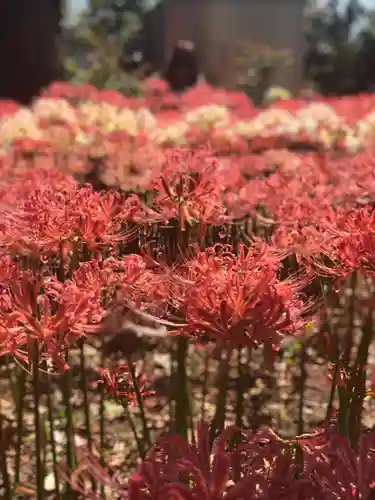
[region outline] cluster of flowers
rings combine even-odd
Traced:
[[[25,359],[29,354],[25,350],[30,337],[38,340],[44,348],[43,352],[61,365],[64,352],[79,338],[96,332],[114,295],[128,305],[155,315],[176,325],[176,333],[199,339],[203,335],[225,344],[244,345],[268,343],[277,346],[283,333],[293,334],[301,328],[306,305],[300,293],[307,279],[295,278],[282,280],[279,275],[282,256],[263,241],[249,248],[242,244],[236,249],[229,243],[215,243],[199,248],[209,234],[208,225],[218,225],[219,230],[229,218],[215,178],[204,177],[205,172],[170,172],[169,164],[155,191],[152,203],[146,204],[141,195],[124,195],[117,192],[96,192],[89,186],[79,187],[74,180],[55,170],[30,169],[16,175],[2,190],[2,210],[0,218],[1,279],[1,308],[0,353]],[[187,225],[196,230],[197,243],[189,245],[180,261],[174,245],[179,244],[172,233],[184,235]],[[219,231],[218,240],[226,238],[225,228]],[[165,244],[157,241],[158,237],[167,239]],[[153,241],[157,224],[160,231]],[[131,253],[132,244],[138,253]]]
[[[67,151],[74,149],[79,152],[96,150],[96,154],[105,155],[114,148],[120,135],[122,142],[126,136],[130,142],[142,136],[142,142],[154,147],[169,147],[185,145],[196,148],[206,145],[215,149],[241,152],[269,148],[270,144],[299,145],[324,149],[336,149],[354,152],[362,149],[374,140],[375,102],[371,94],[335,99],[322,99],[318,101],[286,100],[277,102],[266,109],[256,109],[247,97],[242,94],[214,89],[202,83],[181,96],[172,95],[161,81],[148,81],[144,99],[127,98],[113,91],[99,91],[88,85],[74,87],[61,83],[53,84],[30,109],[19,108],[12,103],[2,103],[0,111],[0,146],[5,148],[16,140],[25,139],[34,141],[33,147],[43,149],[51,144]]]
[[[181,149],[166,149],[159,173],[150,179],[149,190],[136,193],[106,190],[98,191],[49,166],[12,171],[12,157],[4,157],[0,169],[1,193],[0,237],[2,285],[0,353],[25,357],[24,347],[30,332],[46,345],[46,353],[61,363],[61,353],[81,336],[97,330],[114,295],[120,294],[128,305],[156,315],[175,327],[174,332],[198,339],[203,336],[233,346],[268,344],[277,347],[283,335],[297,334],[308,319],[311,303],[302,292],[318,273],[343,278],[357,270],[373,274],[375,216],[371,207],[375,198],[375,174],[372,157],[368,154],[333,159],[315,153],[297,154],[286,151],[271,151],[261,156],[249,156],[218,159],[213,152]],[[285,277],[285,258],[295,255],[300,265],[298,273]]]
[[[335,500],[372,499],[374,490],[374,434],[362,435],[358,452],[354,452],[346,440],[328,428],[320,429],[309,435],[302,435],[291,441],[284,441],[268,430],[254,434],[231,427],[225,429],[212,447],[210,441],[208,424],[200,423],[190,445],[179,436],[163,436],[150,451],[145,460],[125,485],[117,484],[93,457],[83,457],[81,464],[71,479],[74,488],[88,498],[87,481],[90,477],[105,483],[108,489],[119,498],[129,500],[275,500],[291,499],[302,500]]]
[[[364,145],[371,135],[373,95],[303,105],[297,101],[279,104],[266,111],[255,110],[243,96],[199,87],[177,98],[170,95],[159,82],[149,82],[149,91],[143,101],[130,100],[113,93],[101,93],[88,86],[74,88],[58,83],[28,111],[9,103],[2,106],[0,176],[0,356],[11,355],[24,364],[37,355],[40,364],[53,362],[60,371],[68,368],[67,350],[79,340],[103,333],[102,323],[114,313],[114,304],[146,313],[168,327],[170,334],[185,336],[193,341],[210,340],[225,348],[265,346],[276,351],[285,336],[301,337],[314,309],[314,299],[306,290],[317,277],[344,279],[357,270],[372,279],[375,269],[375,179],[374,158]],[[373,483],[373,437],[363,436],[355,454],[344,439],[328,431],[285,444],[274,436],[248,435],[244,441],[226,431],[211,452],[206,429],[202,423],[197,442],[190,445],[176,438],[161,439],[129,483],[126,494],[131,500],[284,498],[316,499],[371,498]],[[324,144],[327,136],[336,138],[325,149],[301,153],[277,148],[287,136]],[[85,172],[94,166],[102,170],[98,173],[104,189],[81,183],[70,173]],[[116,374],[104,368],[99,372],[114,397],[135,396],[117,386]],[[335,154],[339,136],[344,148],[358,140],[363,151],[345,157]],[[252,149],[255,143],[269,150],[258,156]],[[297,449],[302,449],[307,460],[304,468]]]

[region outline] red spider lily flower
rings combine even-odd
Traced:
[[[165,315],[169,305],[169,293],[170,287],[168,277],[163,267],[160,266],[154,270],[149,268],[151,263],[139,255],[131,254],[120,259],[110,258],[105,260],[103,264],[104,269],[110,269],[112,282],[116,284],[116,305],[120,305],[150,312],[152,314]]]
[[[236,431],[235,427],[226,429],[215,444],[212,450],[209,443],[209,426],[205,423],[200,423],[197,428],[197,441],[190,444],[179,436],[163,436],[149,452],[145,460],[139,467],[137,472],[129,479],[129,497],[134,499],[157,500],[171,496],[171,498],[180,498],[184,500],[211,500],[223,498],[241,498],[241,496],[231,496],[228,492],[231,473],[231,453],[226,451],[226,447]],[[243,493],[248,484],[242,483]],[[225,496],[226,492],[229,496]]]
[[[229,249],[218,245],[197,254],[196,258],[187,262],[176,275],[175,306],[180,307],[180,312],[184,315],[187,325],[181,332],[190,336],[205,336],[213,340],[233,346],[267,344],[274,347],[278,346],[284,334],[296,334],[303,326],[307,320],[305,316],[311,304],[304,303],[300,292],[309,280],[293,278],[286,281],[279,280],[278,275],[279,260],[265,245],[257,248],[247,249],[241,245],[237,256]]]
[[[87,500],[98,500],[102,497],[100,493],[92,490],[93,481],[104,486],[106,490],[109,489],[114,493],[121,494],[120,498],[128,499],[124,486],[118,483],[112,476],[107,468],[101,464],[99,460],[85,449],[77,446],[76,450],[78,467],[71,472],[67,467],[59,467],[59,471],[61,479],[71,486],[73,490]]]
[[[97,371],[102,379],[97,382],[99,384],[104,384],[110,395],[115,399],[130,408],[137,403],[137,395],[135,390],[138,390],[142,398],[154,394],[154,391],[147,391],[145,387],[147,380],[146,376],[141,374],[136,374],[136,379],[137,389],[135,387],[128,365],[124,363],[112,368],[98,368]],[[133,367],[135,373],[136,367]]]
[[[328,260],[328,264],[317,258],[313,260],[318,272],[324,275],[335,276],[344,279],[353,272],[357,270],[374,275],[375,265],[375,212],[368,208],[359,209],[359,210],[337,208],[336,210],[331,212],[321,223],[321,231],[326,234],[321,246],[321,255]]]
[[[166,163],[161,177],[153,186],[157,193],[153,200],[154,207],[164,215],[166,219],[179,219],[180,227],[184,231],[186,223],[192,225],[201,222],[219,225],[228,219],[222,196],[223,186],[217,182],[217,161],[208,154],[198,153],[194,154],[190,151],[180,150],[172,150],[166,157]]]
[[[80,263],[77,269],[73,272],[72,279],[66,280],[62,283],[56,280],[49,280],[47,291],[50,297],[63,307],[69,307],[80,302],[82,295],[86,298],[86,305],[85,318],[88,325],[88,333],[94,333],[92,330],[93,325],[99,325],[105,314],[105,309],[107,305],[111,301],[115,291],[116,282],[112,278],[113,274],[110,269],[102,267],[97,260]]]
[[[197,439],[190,444],[178,436],[163,436],[150,451],[136,473],[129,480],[129,498],[133,500],[161,500],[169,496],[183,500],[225,500],[284,499],[291,498],[305,500],[315,498],[313,485],[303,480],[294,482],[291,454],[286,452],[286,448],[274,439],[267,447],[256,437],[243,433],[239,444],[235,444],[235,437],[241,435],[240,430],[233,426],[225,429],[211,449],[208,424],[200,423],[197,427]]]
[[[354,451],[345,437],[336,434],[332,434],[325,447],[312,452],[306,459],[306,475],[309,475],[320,493],[325,500],[348,500],[357,499],[370,500],[374,497],[375,489],[375,435],[371,432],[362,435],[359,442],[358,452]]]
[[[28,255],[36,257],[59,253],[62,246],[71,251],[84,250],[95,252],[103,248],[113,249],[117,244],[126,242],[135,235],[126,228],[126,207],[121,205],[123,200],[114,194],[110,193],[95,193],[90,187],[60,191],[50,188],[40,188],[35,187],[16,206],[12,206],[1,216],[3,238],[3,245],[11,254]]]
[[[71,476],[70,483],[74,489],[91,498],[84,488],[85,479],[93,478],[98,482],[109,486],[111,490],[124,500],[288,500],[327,500],[309,478],[294,479],[294,467],[290,445],[268,432],[254,434],[231,427],[224,430],[212,447],[210,443],[208,423],[201,422],[197,427],[197,432],[190,443],[179,436],[171,435],[163,435],[148,453],[145,459],[130,478],[126,487],[122,486],[113,479],[107,470],[102,467],[94,457],[83,457],[82,464]]]
[[[8,302],[10,309],[1,311],[0,318],[0,356],[7,354],[14,356],[23,361],[28,361],[30,341],[36,341],[40,347],[42,358],[51,358],[60,367],[67,369],[64,359],[66,350],[75,341],[96,328],[90,324],[91,313],[90,298],[83,292],[77,293],[69,300],[63,300],[64,284],[59,283],[53,278],[48,279],[37,276],[28,271],[23,271],[16,280],[9,283],[7,292],[10,298]],[[59,290],[61,292],[60,297],[56,297]]]

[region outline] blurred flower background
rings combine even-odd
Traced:
[[[175,48],[184,65],[170,63],[166,72],[145,49],[146,8],[138,2],[96,2],[81,13],[73,30],[59,33],[60,58],[66,62],[66,74],[50,73],[37,83],[30,68],[9,90],[9,56],[0,85],[0,328],[0,497],[9,500],[31,497],[37,500],[109,499],[136,500],[272,500],[290,498],[301,500],[372,499],[374,494],[375,358],[374,342],[375,210],[375,94],[368,91],[373,81],[371,12],[364,4],[329,2],[325,9],[311,1],[305,14],[308,43],[305,70],[292,47],[274,46],[267,40],[237,40],[232,47],[237,57],[232,59],[226,45],[218,44],[217,60],[201,40],[182,40]],[[14,57],[14,65],[28,60]],[[88,55],[80,63],[77,53]]]

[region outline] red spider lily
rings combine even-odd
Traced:
[[[272,499],[279,498],[310,499],[315,498],[313,485],[304,480],[294,481],[291,455],[286,452],[286,447],[274,440],[267,446],[262,445],[258,437],[243,432],[240,444],[236,444],[234,438],[240,434],[239,429],[232,427],[226,428],[211,449],[209,442],[209,425],[201,422],[197,428],[197,439],[190,444],[178,436],[163,436],[149,453],[145,460],[139,467],[137,473],[129,479],[129,499],[134,500],[160,500],[168,497],[186,500],[217,500],[224,499],[237,500]],[[244,453],[251,448],[253,454]]]
[[[62,283],[56,280],[51,280],[48,284],[47,290],[50,297],[59,304],[64,307],[69,307],[80,302],[82,296],[86,297],[86,322],[92,326],[101,322],[105,314],[105,307],[111,300],[114,294],[115,286],[115,280],[112,279],[112,273],[107,269],[103,269],[100,265],[98,261],[81,262],[78,268],[73,274],[71,280],[66,280]]]
[[[207,336],[212,339],[232,346],[268,344],[276,347],[284,334],[296,334],[305,323],[304,315],[307,311],[307,305],[301,299],[300,291],[308,281],[294,278],[287,281],[279,281],[277,273],[279,262],[266,246],[250,249],[241,246],[237,256],[228,249],[218,246],[199,253],[195,259],[187,262],[176,277],[175,306],[179,306],[188,326],[183,328],[182,332],[188,335]]]
[[[356,210],[347,210],[338,208],[334,211],[331,211],[330,216],[321,222],[321,231],[326,235],[321,244],[321,254],[330,260],[328,265],[317,259],[314,261],[318,272],[328,275],[337,276],[341,279],[343,279],[356,270],[360,270],[365,273],[374,274],[375,264],[375,241],[374,237],[375,223],[375,212],[367,208]]]
[[[116,281],[119,281],[130,286],[136,283],[140,277],[147,269],[147,264],[143,257],[137,254],[130,254],[120,258],[111,257],[103,261],[103,269],[110,273]]]
[[[104,384],[110,395],[115,399],[130,408],[137,403],[137,396],[136,391],[138,390],[142,398],[155,393],[152,391],[146,391],[145,387],[147,380],[146,376],[141,374],[136,375],[136,383],[132,378],[128,364],[119,364],[118,366],[110,368],[98,368],[97,370],[101,378],[97,383],[100,384]],[[136,390],[134,383],[138,384]]]
[[[23,361],[28,361],[30,356],[28,349],[31,341],[37,341],[42,358],[51,358],[61,367],[66,368],[64,357],[65,351],[74,341],[95,329],[90,323],[92,308],[90,304],[90,298],[83,292],[77,293],[68,300],[64,300],[64,285],[58,282],[53,278],[48,279],[37,276],[28,271],[20,272],[16,280],[9,283],[7,289],[9,309],[1,311],[0,318],[0,356],[8,354],[16,357]],[[60,298],[56,295],[60,290]]]
[[[85,498],[95,498],[84,491],[84,480],[92,477],[100,483],[108,485],[120,498],[130,500],[225,500],[330,500],[337,497],[326,496],[320,485],[315,485],[316,477],[311,481],[310,476],[316,474],[315,463],[317,458],[324,454],[330,438],[330,433],[319,430],[311,435],[301,436],[290,442],[283,441],[274,434],[266,431],[254,434],[231,427],[225,429],[211,448],[210,444],[208,423],[201,422],[197,427],[197,434],[190,443],[179,436],[169,435],[162,436],[148,453],[145,460],[139,465],[136,473],[131,476],[126,487],[117,483],[93,456],[82,459],[82,465],[72,475],[70,481],[74,489],[84,494]],[[295,469],[292,448],[296,442],[305,449],[317,443],[317,453],[306,456],[310,465],[300,479],[294,479]]]
[[[164,316],[167,312],[170,301],[169,296],[170,286],[168,277],[163,267],[159,265],[155,270],[149,268],[151,262],[137,254],[131,254],[119,259],[111,258],[104,261],[104,268],[111,272],[111,276],[112,282],[116,284],[117,291],[116,298],[116,304],[148,311],[153,314]]]
[[[102,497],[101,493],[92,491],[92,486],[93,480],[97,483],[102,485],[114,492],[123,494],[123,498],[127,500],[128,498],[124,487],[115,480],[107,469],[99,461],[96,457],[88,453],[87,450],[78,447],[76,450],[78,467],[74,470],[70,471],[65,467],[59,467],[60,478],[71,485],[72,489],[82,497],[88,500],[98,500]]]
[[[178,219],[181,229],[185,230],[185,223],[192,225],[199,222],[211,223],[219,225],[228,219],[221,194],[223,186],[216,182],[215,175],[217,168],[217,163],[215,159],[206,154],[199,153],[195,154],[190,151],[180,150],[172,150],[166,157],[166,163],[160,180],[154,183],[154,189],[158,191],[153,201],[155,208],[163,213],[166,219]]]
[[[339,435],[333,434],[328,441],[324,448],[311,453],[307,459],[307,465],[306,474],[308,474],[316,485],[318,490],[325,500],[347,500],[357,499],[370,500],[374,498],[375,490],[375,438],[373,433],[366,433],[361,436],[357,454],[351,447],[345,437]]]
[[[127,230],[125,225],[126,215],[126,209],[121,204],[121,198],[111,193],[94,193],[91,188],[84,188],[77,190],[56,191],[54,188],[35,188],[16,206],[11,206],[2,216],[3,245],[13,254],[29,255],[37,257],[45,255],[58,253],[62,245],[67,249],[74,251],[81,250],[82,246],[88,251],[95,252],[104,247],[111,248],[132,238],[133,234]]]

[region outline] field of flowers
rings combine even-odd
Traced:
[[[54,84],[28,109],[11,102],[0,102],[0,497],[6,500],[22,498],[70,500],[78,497],[138,500],[334,500],[375,498],[375,351],[374,347],[375,251],[375,94],[307,101],[283,101],[259,110],[244,95],[200,85],[180,96],[172,95],[162,81],[148,80],[144,97],[136,99],[82,85]]]

